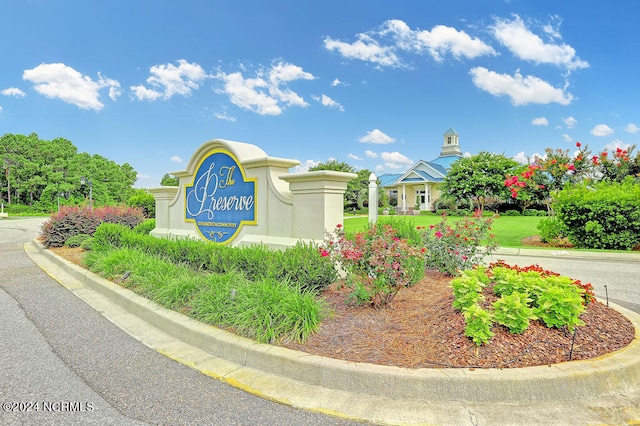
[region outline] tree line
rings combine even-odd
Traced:
[[[29,135],[5,134],[0,137],[0,164],[3,173],[0,173],[0,201],[6,206],[28,206],[30,210],[44,212],[55,211],[59,205],[88,205],[90,194],[94,205],[123,204],[137,191],[132,187],[137,179],[137,173],[129,163],[119,164],[98,154],[91,155],[85,152],[80,152],[72,142],[63,138],[48,140],[41,139],[35,132]]]

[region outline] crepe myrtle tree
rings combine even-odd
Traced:
[[[516,161],[508,158],[501,154],[496,154],[482,151],[475,155],[461,158],[452,164],[443,183],[442,192],[461,203],[466,201],[472,203],[474,209],[483,212],[488,200],[506,199],[511,195],[504,182],[505,176],[513,172],[518,165]]]

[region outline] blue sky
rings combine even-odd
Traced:
[[[1,0],[0,5],[0,40],[3,59],[0,69],[0,133],[37,134],[43,139],[68,138],[82,151],[132,165],[140,173],[136,187],[157,187],[163,173],[182,170],[194,151],[206,140],[219,138],[256,144],[272,156],[300,160],[299,170],[332,158],[380,173],[400,173],[419,160],[433,160],[439,153],[445,131],[451,127],[459,133],[462,152],[473,154],[486,150],[525,160],[547,147],[573,149],[577,140],[597,151],[640,142],[640,3],[631,0],[611,2],[589,0],[383,1],[377,0],[327,1],[185,0],[181,1],[145,0]]]

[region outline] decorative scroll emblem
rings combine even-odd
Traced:
[[[214,242],[229,243],[236,237],[243,225],[257,223],[255,206],[256,200],[256,178],[249,179],[245,177],[245,172],[235,156],[230,152],[223,149],[219,149],[211,152],[204,157],[197,168],[192,185],[185,185],[185,220],[195,222],[198,230],[203,237]]]

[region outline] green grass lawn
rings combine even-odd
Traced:
[[[494,220],[492,231],[495,235],[497,244],[502,247],[522,247],[521,240],[526,237],[538,235],[537,224],[543,217],[521,216],[502,216]],[[425,216],[379,216],[380,223],[395,223],[401,226],[411,226],[415,227],[432,225],[437,223],[441,220],[440,216],[432,215]],[[345,232],[358,232],[366,229],[368,221],[368,217],[353,217],[344,219]],[[457,217],[452,217],[448,220],[454,221]]]

